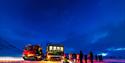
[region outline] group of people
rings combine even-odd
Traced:
[[[94,62],[94,59],[95,61],[103,61],[102,55],[94,55],[93,52],[90,52],[87,56],[86,54],[83,54],[81,50],[79,54],[69,54],[68,58],[66,58],[66,56],[65,56],[65,61],[69,60],[75,62],[75,63],[78,63],[78,62],[83,63],[84,62],[84,63],[87,63],[88,61],[92,63]],[[63,62],[66,63],[66,62]],[[67,59],[67,60],[66,60]]]

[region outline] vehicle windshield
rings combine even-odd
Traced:
[[[32,51],[33,50],[33,46],[29,46],[27,47],[23,48],[26,50]]]

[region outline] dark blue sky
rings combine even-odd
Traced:
[[[124,48],[125,42],[125,0],[0,0],[0,38],[9,42],[15,46],[19,48],[21,47],[21,48],[26,44],[31,43],[36,44],[41,43],[45,45],[47,41],[58,42],[60,42],[64,44],[67,49],[72,50],[78,50],[82,49],[83,51],[96,50],[102,51],[108,48],[114,47],[119,48]]]

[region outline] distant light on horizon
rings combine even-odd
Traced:
[[[106,50],[111,51],[121,51],[125,50],[125,48],[109,48]]]
[[[101,53],[97,55],[107,56],[109,54],[107,53]]]

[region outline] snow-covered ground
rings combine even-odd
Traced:
[[[60,61],[25,61],[21,58],[23,57],[0,57],[0,63],[63,63]],[[125,59],[120,60],[116,59],[106,59],[102,62],[96,61],[93,62],[96,63],[125,63]],[[72,63],[76,63],[74,62],[69,62]],[[90,63],[89,60],[88,63]],[[75,62],[78,63],[80,62]]]

